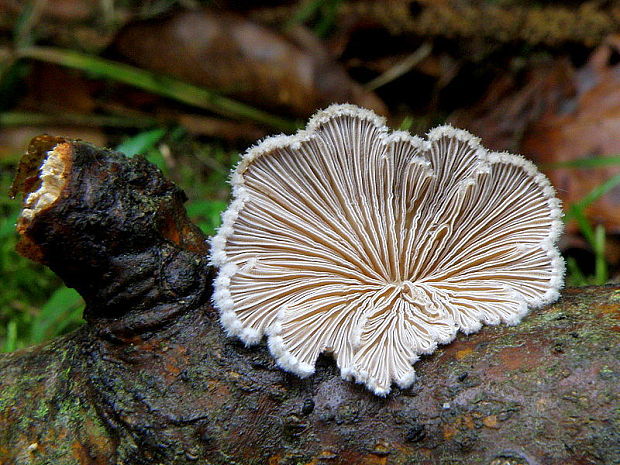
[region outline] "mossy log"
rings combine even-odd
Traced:
[[[618,419],[620,286],[567,289],[558,303],[533,312],[515,327],[488,327],[473,335],[461,337],[416,364],[419,379],[410,390],[395,389],[385,398],[376,397],[361,386],[342,380],[332,359],[320,358],[316,375],[304,380],[278,369],[264,345],[250,349],[222,334],[217,314],[209,304],[212,274],[207,262],[205,237],[188,219],[183,208],[184,194],[143,158],[130,158],[77,141],[46,137],[35,140],[21,166],[15,188],[27,194],[42,187],[38,169],[47,150],[61,147],[66,169],[58,198],[19,223],[21,253],[46,264],[86,298],[85,326],[47,344],[0,356],[0,464],[461,464],[611,464],[620,462]]]

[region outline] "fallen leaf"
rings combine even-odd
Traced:
[[[546,60],[534,63],[526,69],[517,73],[505,72],[492,82],[482,100],[473,107],[458,111],[451,116],[450,121],[454,125],[468,129],[481,138],[488,147],[499,151],[506,150],[519,153],[521,137],[530,124],[561,111],[562,104],[575,95],[574,70],[568,58],[560,58],[555,60]]]
[[[620,34],[608,38],[603,45],[596,49],[583,67],[576,69],[566,57],[531,64],[522,72],[507,72],[492,83],[482,101],[473,107],[455,112],[450,119],[452,123],[470,130],[485,141],[486,145],[496,150],[506,150],[522,154],[541,164],[551,164],[620,154],[620,64],[613,63],[613,52],[620,49]],[[566,208],[581,200],[593,189],[620,172],[618,165],[596,169],[550,168],[545,171],[551,180]],[[587,217],[593,224],[603,224],[608,232],[620,233],[620,187],[617,186],[585,210]],[[573,222],[568,225],[569,234],[577,230],[577,225]]]
[[[95,112],[97,105],[93,95],[103,87],[103,83],[86,79],[81,73],[55,65],[43,63],[34,63],[32,71],[27,79],[28,87],[27,92],[20,102],[20,108],[38,112],[65,112],[86,114]]]
[[[620,64],[613,63],[613,53],[620,50],[620,35],[614,35],[594,51],[587,64],[576,72],[575,79],[577,94],[575,98],[565,102],[560,111],[542,118],[528,127],[522,142],[522,152],[542,163],[558,163],[590,158],[620,155]],[[549,177],[557,189],[560,197],[566,205],[578,202],[582,199],[594,188],[620,172],[620,166],[614,165],[596,169],[555,169],[548,172]],[[594,224],[603,224],[608,232],[620,233],[620,186],[616,186],[600,199],[586,209],[586,215]]]
[[[350,102],[370,108],[380,113],[387,113],[384,104],[372,93],[365,91],[347,75],[343,67],[330,58],[327,52],[318,52],[316,42],[311,45],[287,38],[236,14],[202,10],[181,12],[165,20],[130,24],[120,31],[115,42],[115,50],[138,66],[157,72],[173,76],[200,86],[207,87],[252,104],[275,111],[303,117],[333,102]]]

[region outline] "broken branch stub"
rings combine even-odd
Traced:
[[[160,170],[140,156],[129,159],[120,153],[95,147],[85,142],[44,136],[34,139],[19,167],[12,191],[24,193],[24,208],[16,223],[20,238],[17,249],[22,255],[49,266],[69,287],[73,287],[84,297],[86,304],[85,318],[94,322],[112,319],[104,325],[108,330],[118,324],[119,331],[124,323],[119,323],[119,317],[131,318],[131,331],[137,330],[135,325],[157,324],[172,316],[179,307],[167,304],[181,298],[204,299],[204,288],[208,273],[204,256],[207,252],[204,236],[189,220],[182,205],[186,199],[184,192],[162,176]]]

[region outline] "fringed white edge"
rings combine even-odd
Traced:
[[[234,310],[234,303],[229,289],[230,281],[237,271],[237,265],[228,262],[226,251],[226,241],[234,233],[233,226],[249,197],[244,185],[243,175],[251,163],[257,159],[283,147],[299,148],[301,144],[310,140],[321,126],[333,118],[347,116],[368,121],[379,129],[381,141],[386,146],[399,142],[407,142],[421,153],[429,149],[433,143],[444,137],[453,138],[468,144],[476,155],[479,165],[472,177],[465,180],[464,186],[473,183],[478,174],[490,172],[490,164],[499,162],[511,164],[524,169],[541,188],[546,198],[552,220],[552,226],[549,234],[542,244],[551,262],[552,274],[547,292],[540,299],[528,299],[513,290],[513,297],[520,303],[519,310],[509,318],[503,318],[484,324],[498,324],[502,322],[509,325],[515,325],[527,314],[530,308],[537,308],[557,300],[564,280],[565,267],[556,243],[563,230],[561,203],[555,196],[555,191],[546,176],[538,171],[535,165],[521,156],[507,153],[490,152],[482,146],[479,138],[464,130],[446,124],[428,131],[426,140],[404,131],[390,131],[385,125],[385,119],[368,110],[349,104],[334,104],[315,114],[309,121],[306,128],[293,135],[279,135],[268,137],[248,149],[231,175],[233,202],[222,215],[222,224],[211,241],[210,263],[220,268],[214,283],[213,304],[219,310],[221,323],[227,335],[239,337],[247,346],[259,343],[264,334],[252,328],[244,328]],[[266,329],[269,350],[280,367],[303,378],[310,376],[315,372],[315,366],[301,362],[287,350],[281,336],[281,318],[284,308],[278,314],[275,325]],[[343,379],[363,384],[376,395],[384,397],[390,392],[392,386],[381,386],[365,372],[356,370],[353,366],[341,366],[340,371]],[[419,357],[417,353],[411,361],[412,369],[401,377],[391,381],[403,389],[410,387],[415,381],[416,377],[413,365]],[[460,329],[455,327],[453,332],[433,345],[433,350],[423,351],[429,353],[435,350],[437,345],[451,343]],[[427,168],[432,175],[431,163],[422,156],[410,160]],[[354,333],[360,335],[362,324]],[[483,326],[481,321],[478,330]]]

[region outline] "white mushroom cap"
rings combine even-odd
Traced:
[[[281,367],[303,377],[313,373],[317,357],[324,352],[332,353],[345,379],[354,378],[378,395],[387,395],[393,381],[403,388],[411,385],[416,375],[412,366],[420,354],[433,352],[438,344],[450,343],[458,329],[468,334],[479,330],[482,324],[516,324],[528,310],[557,300],[565,268],[555,244],[562,229],[560,203],[546,177],[537,171],[534,165],[520,156],[486,151],[472,134],[446,125],[431,130],[426,141],[404,132],[389,132],[382,119],[370,111],[351,105],[334,105],[316,114],[305,129],[294,135],[270,137],[249,149],[232,175],[234,201],[223,215],[223,224],[212,242],[212,261],[219,269],[213,299],[227,333],[241,338],[247,345],[256,343],[267,334],[270,350]]]

